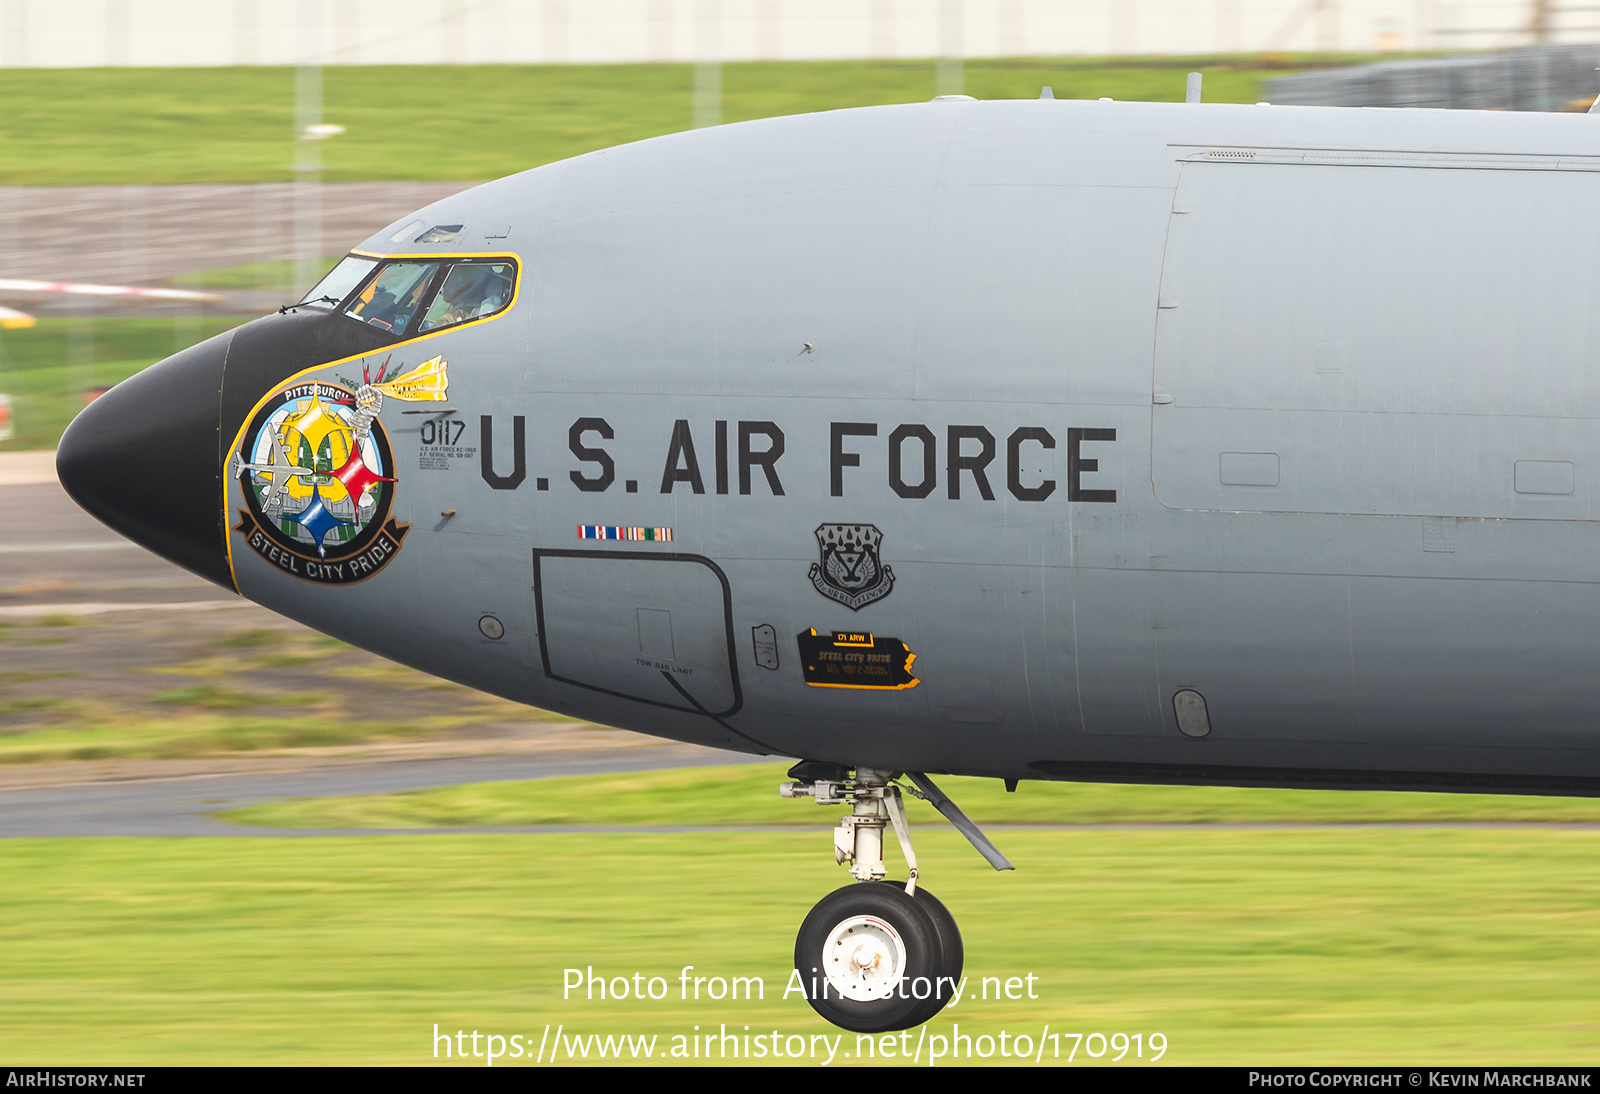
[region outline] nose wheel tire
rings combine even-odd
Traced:
[[[916,898],[906,894],[903,886],[889,881],[852,884],[827,895],[809,912],[796,938],[795,963],[812,1007],[828,1021],[856,1033],[876,1033],[905,1029],[927,1020],[940,1010],[950,994],[952,959],[957,983],[962,959],[960,936],[947,910],[936,900],[919,892]]]

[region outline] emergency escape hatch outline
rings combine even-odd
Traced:
[[[534,548],[533,553],[534,586],[536,624],[542,668],[547,678],[600,693],[664,708],[720,719],[732,716],[742,708],[743,699],[738,667],[733,625],[730,584],[723,570],[708,557],[687,553],[645,554],[629,551],[598,551]],[[722,588],[722,603],[729,676],[732,693],[732,705],[722,711],[709,711],[673,681],[691,705],[678,705],[607,688],[556,674],[552,669],[547,641],[541,558],[623,560],[634,562],[694,563],[705,566],[715,575]]]

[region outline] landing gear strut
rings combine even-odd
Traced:
[[[813,797],[818,804],[850,804],[853,810],[834,831],[835,861],[849,865],[856,882],[828,894],[809,912],[796,938],[795,966],[813,1009],[836,1025],[861,1034],[908,1029],[930,1019],[942,1009],[960,982],[965,950],[954,918],[939,900],[918,885],[919,872],[902,799],[902,789],[930,801],[953,822],[998,869],[1014,868],[975,827],[923,774],[909,773],[919,790],[895,784],[899,772],[862,768],[852,778],[843,767],[807,761],[796,765],[779,791],[785,797]],[[909,879],[905,883],[884,881],[883,830],[892,823],[907,863]]]

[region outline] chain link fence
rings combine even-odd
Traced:
[[[1369,107],[1414,107],[1527,111],[1585,111],[1600,91],[1600,45],[1537,45],[1492,53],[1382,63],[1323,70],[1274,78],[1268,82],[1269,100],[1276,104]]]

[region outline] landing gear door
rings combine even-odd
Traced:
[[[732,716],[742,705],[733,635],[730,589],[724,572],[711,560],[695,555],[598,551],[534,550],[534,595],[543,670],[550,679],[657,706],[718,717]]]

